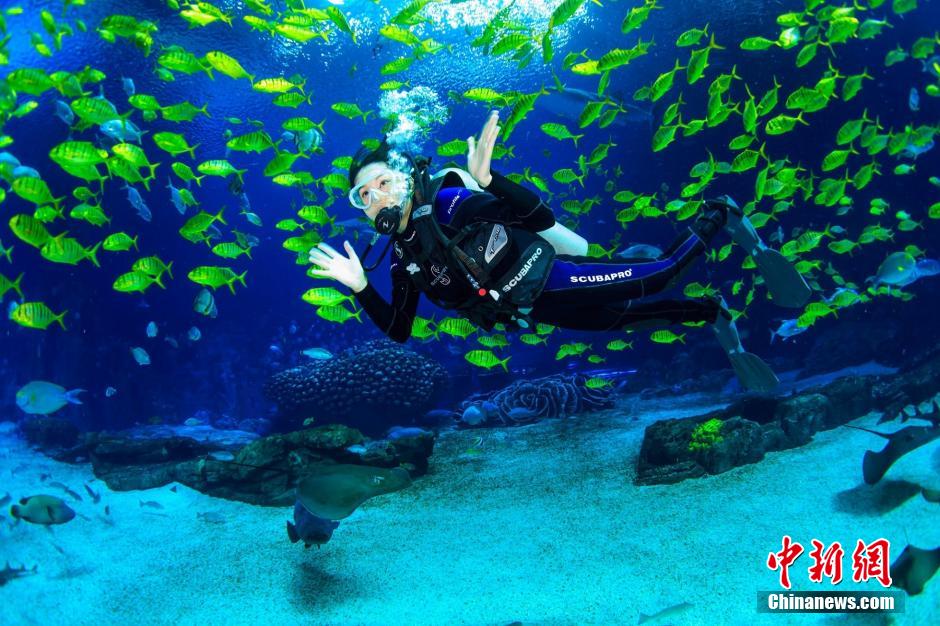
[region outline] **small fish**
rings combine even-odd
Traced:
[[[305,350],[301,353],[311,359],[320,360],[327,360],[333,358],[333,354],[327,350],[323,348],[312,348]]]
[[[532,409],[521,407],[514,407],[508,411],[507,415],[514,421],[524,421],[532,419],[538,415],[536,411]]]
[[[118,119],[109,120],[99,125],[99,130],[105,135],[119,142],[125,142],[140,143],[143,135],[147,131],[142,131],[131,120]]]
[[[39,172],[35,169],[31,167],[21,165],[13,169],[12,174],[13,179],[22,178],[34,178],[38,179],[41,178]]]
[[[211,511],[207,512],[197,512],[197,519],[200,519],[205,522],[215,524],[222,524],[226,523],[226,518],[220,513],[216,511]]]
[[[100,492],[96,492],[86,483],[83,484],[86,491],[92,499],[93,503],[98,504],[100,501],[101,496]]]
[[[474,404],[467,407],[463,412],[460,419],[464,423],[470,426],[476,426],[481,424],[486,421],[487,415],[483,408]]]
[[[0,569],[0,587],[2,587],[13,579],[37,573],[38,564],[31,569],[27,569],[25,565],[18,568],[13,567],[12,568],[8,561],[6,565],[3,569]]]
[[[150,357],[146,350],[142,348],[138,347],[134,347],[130,349],[133,357],[138,364],[142,366],[149,365],[151,362]]]
[[[168,183],[167,187],[170,191],[170,198],[173,205],[181,215],[185,215],[187,211],[187,204],[183,198],[180,190],[172,185],[172,180],[168,178]]]
[[[197,327],[193,326],[189,330],[187,334],[188,339],[193,342],[199,341],[201,338],[201,331]]]
[[[395,440],[403,438],[418,437],[428,434],[432,434],[428,431],[417,427],[410,427],[394,426],[387,431],[387,438],[391,440]]]
[[[360,444],[353,444],[355,445],[348,446],[345,450],[353,454],[361,455],[367,452],[367,448]]]
[[[146,330],[146,334],[148,338],[153,338],[157,336],[158,330],[157,326],[155,322],[152,321],[147,324]]]
[[[139,215],[144,221],[149,222],[152,220],[152,213],[140,194],[135,188],[127,184],[126,187],[128,200],[132,207],[136,209]]]
[[[913,112],[919,111],[920,105],[920,99],[918,91],[915,87],[912,87],[909,93],[908,103],[909,109]]]
[[[195,418],[189,418],[183,422],[185,426],[193,427],[198,426],[202,424],[202,421],[199,420]]]
[[[693,606],[693,604],[686,602],[667,607],[651,615],[640,613],[638,624],[649,623],[667,618],[671,618],[687,610]]]
[[[0,507],[2,507],[9,503],[12,499],[12,498],[9,493],[7,493],[1,498],[0,499]]]
[[[47,484],[50,486],[58,488],[62,490],[74,499],[79,502],[83,501],[80,495],[76,492],[72,490],[66,485],[60,482],[56,481],[52,481]]]
[[[145,501],[139,500],[139,507],[144,509],[144,507],[156,509],[162,509],[164,508],[159,502],[155,501]]]
[[[808,328],[798,326],[798,319],[792,319],[788,320],[784,320],[776,331],[772,330],[770,343],[773,343],[774,339],[779,336],[784,339],[787,339],[802,333],[809,329]]]
[[[133,97],[136,92],[135,84],[132,78],[122,77],[122,84],[124,91],[129,98]]]
[[[68,104],[61,100],[56,100],[56,108],[55,115],[68,126],[70,126],[74,123],[75,117],[74,113]]]
[[[201,314],[213,318],[217,318],[218,312],[213,296],[207,289],[203,288],[197,295],[194,301],[193,307],[195,311]]]
[[[105,390],[105,395],[106,397],[110,397],[114,396],[117,392],[117,389],[111,386],[108,386]]]

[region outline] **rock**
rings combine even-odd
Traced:
[[[271,506],[292,506],[297,498],[293,487],[305,474],[305,468],[322,463],[362,464],[391,468],[404,466],[413,477],[426,473],[434,442],[433,434],[370,443],[366,454],[351,453],[347,448],[365,443],[365,437],[357,430],[338,423],[256,439],[238,450],[233,463],[206,457],[214,449],[190,438],[181,437],[148,439],[119,438],[112,435],[98,439],[90,447],[94,473],[114,490],[148,489],[178,482],[212,496]]]
[[[739,417],[733,417],[724,421],[721,431],[721,440],[705,450],[695,453],[697,461],[708,474],[719,474],[738,466],[758,462],[764,457],[763,433],[762,428],[759,424]]]
[[[701,475],[722,473],[734,467],[760,461],[766,452],[798,447],[810,441],[816,432],[841,425],[869,412],[875,402],[868,391],[875,377],[847,377],[791,397],[751,396],[735,403],[722,410],[687,418],[657,422],[647,428],[637,464],[636,484],[670,483]],[[695,428],[712,419],[721,420],[720,440],[702,449],[689,450]]]
[[[829,401],[827,397],[820,394],[808,394],[785,400],[779,403],[774,414],[775,418],[786,438],[785,447],[790,448],[803,445],[811,440],[814,433],[822,429],[823,425],[828,422],[826,418],[829,412]]]
[[[45,452],[74,447],[79,442],[80,430],[70,421],[66,419],[46,416],[30,418],[20,423],[19,428],[28,442]]]

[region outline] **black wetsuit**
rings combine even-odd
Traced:
[[[585,256],[556,255],[547,282],[529,314],[533,320],[569,329],[598,331],[655,326],[692,321],[714,322],[719,310],[718,302],[710,300],[665,300],[638,303],[634,300],[657,293],[672,285],[706,249],[707,243],[724,222],[707,214],[702,216],[658,258],[603,260]],[[435,197],[434,210],[442,229],[449,237],[467,224],[477,221],[494,222],[535,232],[549,228],[555,224],[554,214],[535,193],[493,172],[491,182],[483,194],[465,189],[460,176],[448,173]],[[450,268],[432,265],[423,268],[409,251],[419,242],[417,234],[410,222],[404,232],[393,235],[393,253],[391,257],[392,303],[387,303],[371,284],[355,295],[358,302],[377,326],[393,340],[404,343],[410,336],[420,293],[409,273],[424,272],[436,300],[452,301],[467,299],[469,284],[453,278]]]

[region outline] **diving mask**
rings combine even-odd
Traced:
[[[390,169],[383,163],[373,163],[364,168],[358,177],[365,181],[353,187],[350,191],[348,197],[350,204],[354,207],[361,210],[367,210],[377,202],[386,198],[391,198],[391,205],[403,206],[409,197],[411,191],[410,178],[403,173]]]

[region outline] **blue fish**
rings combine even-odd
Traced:
[[[147,131],[141,131],[134,123],[129,120],[114,119],[106,122],[100,125],[101,132],[107,136],[119,142],[132,142],[139,143],[142,137]]]
[[[14,168],[20,166],[21,164],[17,157],[6,151],[0,153],[0,164],[6,164]]]
[[[288,536],[292,544],[302,540],[307,548],[315,544],[319,546],[329,541],[333,532],[338,526],[339,522],[321,518],[310,513],[298,500],[294,508],[294,523],[286,522]]]
[[[125,185],[129,202],[137,211],[139,216],[145,221],[150,222],[152,219],[152,214],[139,192],[133,186]]]
[[[239,209],[242,211],[250,211],[251,209],[250,201],[247,193],[242,193],[239,197]]]
[[[317,360],[327,360],[333,358],[333,354],[327,350],[323,348],[313,348],[307,349],[302,351],[302,353],[309,358]]]
[[[912,87],[910,91],[909,96],[908,102],[910,110],[913,112],[919,111],[920,100],[918,92],[916,88]]]
[[[181,215],[186,215],[187,207],[181,195],[179,190],[172,185],[172,179],[168,179],[168,188],[171,194],[171,201]]]
[[[12,173],[13,179],[22,178],[41,178],[39,172],[33,168],[26,166],[21,165],[13,169]]]
[[[935,144],[934,140],[931,139],[930,141],[922,146],[917,146],[913,144],[909,144],[902,150],[901,154],[902,156],[916,160],[921,155],[929,151],[934,148]]]
[[[771,338],[770,343],[772,344],[775,338],[778,336],[782,337],[784,340],[792,337],[807,331],[809,327],[799,327],[797,323],[798,319],[792,319],[788,320],[784,320],[780,326],[776,331],[771,330]]]
[[[536,411],[528,408],[520,407],[516,407],[509,410],[508,415],[513,421],[521,421],[531,419],[537,415]]]
[[[133,79],[125,77],[121,77],[123,88],[126,94],[129,98],[135,95],[136,91],[135,85]]]
[[[67,125],[70,126],[73,124],[75,117],[74,113],[69,105],[65,102],[57,99],[55,104],[56,108],[55,115]]]
[[[295,144],[299,152],[306,152],[312,149],[319,148],[322,142],[322,136],[314,129],[299,132],[295,137]]]
[[[474,404],[466,408],[461,415],[461,421],[470,426],[476,426],[485,422],[488,416],[481,406]]]
[[[395,426],[388,430],[387,439],[394,440],[411,437],[418,437],[427,434],[432,434],[428,431],[417,427],[409,427]]]

